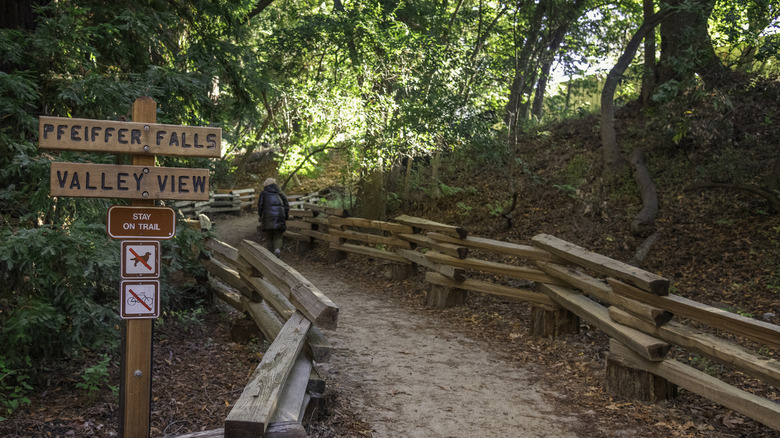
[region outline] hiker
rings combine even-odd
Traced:
[[[283,234],[286,229],[286,221],[289,215],[289,204],[287,198],[276,183],[275,178],[267,178],[264,183],[264,190],[259,194],[258,207],[259,220],[266,237],[266,245],[268,250],[274,253],[277,257],[281,257],[281,249],[283,241]]]

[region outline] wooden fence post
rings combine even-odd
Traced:
[[[123,438],[148,438],[150,434],[152,344],[154,319],[127,319],[122,321],[121,341],[122,349],[120,377],[120,401],[119,436]],[[133,122],[156,123],[156,102],[149,97],[140,97],[133,103]],[[133,165],[155,167],[155,155],[132,155]],[[154,200],[132,200],[132,206],[154,206]]]
[[[426,305],[437,309],[444,309],[464,305],[467,291],[451,287],[431,284],[431,287],[427,294]]]
[[[548,337],[555,340],[558,336],[565,334],[574,334],[579,333],[580,318],[575,314],[563,308],[554,308],[542,305],[536,305],[532,307],[530,333],[535,336],[542,337]]]

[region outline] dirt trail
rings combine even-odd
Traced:
[[[532,382],[533,377],[528,371],[506,362],[485,351],[480,344],[437,324],[425,315],[332,277],[326,272],[303,266],[298,270],[337,304],[340,310],[338,330],[325,332],[335,348],[331,361],[323,366],[336,390],[346,393],[365,421],[372,425],[375,437],[552,437],[575,437],[569,427],[576,419],[556,415],[545,401],[547,391]]]
[[[330,389],[348,398],[363,420],[371,425],[374,437],[561,437],[577,437],[575,430],[584,428],[579,418],[556,413],[549,401],[557,396],[535,381],[533,372],[516,363],[508,362],[467,336],[416,309],[408,307],[357,284],[350,284],[334,276],[332,271],[308,264],[298,265],[292,261],[293,266],[339,306],[339,321],[337,330],[323,330],[335,348],[330,362],[320,366]],[[242,238],[257,239],[256,220],[251,214],[236,218],[218,220],[216,230],[218,238],[236,246]]]

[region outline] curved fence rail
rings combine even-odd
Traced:
[[[302,211],[293,213],[303,218],[289,234],[300,242],[299,247],[303,252],[317,242],[328,245],[328,258],[332,263],[345,257],[348,252],[387,261],[391,278],[401,279],[421,268],[426,269],[425,278],[430,285],[427,300],[429,306],[443,308],[462,303],[467,290],[508,297],[532,303],[530,330],[535,335],[552,337],[580,330],[579,318],[585,319],[610,337],[610,354],[606,364],[609,389],[621,395],[653,401],[672,396],[678,386],[740,413],[776,430],[780,430],[780,404],[738,388],[666,356],[673,346],[704,357],[775,387],[780,387],[780,362],[758,352],[780,348],[780,326],[760,321],[669,293],[669,283],[666,278],[593,252],[550,235],[540,234],[531,238],[528,245],[469,236],[463,228],[402,215],[389,222],[346,217],[345,211],[316,209],[303,205]],[[700,330],[696,324],[708,325],[713,332],[736,335],[757,345],[757,350],[752,350],[734,342]],[[479,279],[484,273],[506,279],[503,285]],[[636,370],[650,372],[645,384],[637,385]]]
[[[713,333],[731,333],[751,342],[760,351],[780,348],[780,327],[670,294],[667,278],[604,256],[547,234],[534,235],[526,245],[471,236],[463,228],[403,215],[390,222],[348,217],[347,211],[304,202],[291,210],[286,237],[297,241],[298,252],[308,251],[315,245],[326,245],[328,262],[335,263],[351,254],[381,260],[387,265],[386,276],[400,281],[424,268],[429,288],[426,305],[439,309],[462,304],[468,291],[514,298],[532,304],[530,331],[533,335],[554,338],[562,334],[579,332],[581,317],[610,337],[610,353],[606,363],[608,389],[622,396],[654,401],[673,396],[681,387],[780,431],[780,404],[731,385],[667,356],[672,346],[694,353],[775,387],[780,387],[780,362],[734,342],[698,329],[697,324],[708,325]],[[267,436],[297,436],[300,417],[274,417],[274,399],[286,390],[284,377],[298,366],[303,367],[294,374],[310,374],[307,383],[289,391],[315,398],[318,393],[302,387],[324,389],[324,384],[311,369],[311,361],[327,361],[331,347],[317,327],[335,327],[338,309],[295,271],[254,242],[244,241],[237,249],[212,239],[206,244],[213,256],[203,263],[219,282],[213,281],[214,288],[225,301],[250,314],[267,338],[280,340],[286,359],[279,370],[260,363],[241,399],[265,397],[263,410],[256,408],[257,400],[250,407],[234,408],[226,422],[225,437],[262,436],[246,434],[264,430]],[[304,321],[313,323],[304,337],[289,334],[304,331]],[[269,385],[282,389],[258,392],[258,386]],[[280,433],[267,425],[286,427]],[[483,279],[489,273],[492,281]]]

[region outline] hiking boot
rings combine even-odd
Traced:
[[[276,249],[274,250],[274,254],[277,258],[281,258],[281,253],[280,249]]]

